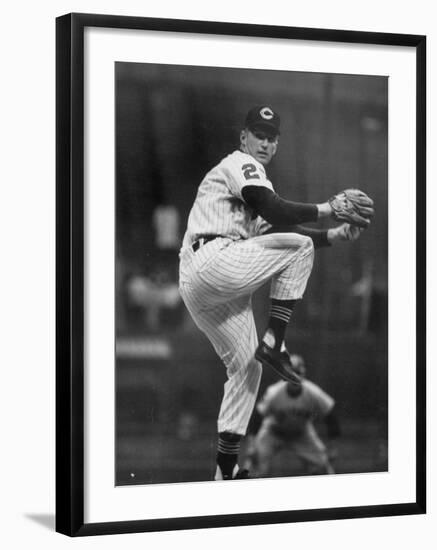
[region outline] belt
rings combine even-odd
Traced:
[[[213,240],[220,236],[218,235],[205,235],[207,236],[200,237],[197,241],[193,243],[192,248],[195,253],[200,247]]]

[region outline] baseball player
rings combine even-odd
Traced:
[[[240,136],[240,148],[229,155],[207,173],[200,185],[189,216],[180,254],[180,293],[194,321],[209,339],[226,368],[227,380],[218,417],[218,442],[216,480],[228,480],[244,477],[246,473],[240,471],[237,461],[241,438],[245,433],[256,400],[263,364],[275,370],[281,377],[299,385],[300,378],[293,368],[284,344],[284,334],[296,302],[302,298],[312,269],[315,248],[358,238],[360,229],[369,226],[373,202],[359,190],[347,190],[320,204],[300,203],[284,200],[275,193],[265,170],[277,151],[280,131],[280,117],[270,106],[262,105],[250,109]],[[271,304],[269,321],[262,340],[258,343],[251,302],[251,295],[267,281],[271,281]],[[310,229],[297,224],[316,221],[331,216],[337,221],[350,222],[327,230]]]
[[[317,385],[305,378],[305,364],[303,358],[297,355],[291,355],[291,361],[302,377],[301,386],[282,380],[268,387],[263,397],[256,407],[254,416],[260,415],[261,425],[249,446],[248,457],[245,465],[251,468],[253,473],[257,477],[262,477],[269,473],[273,458],[284,448],[292,450],[303,462],[308,474],[331,474],[335,473],[326,447],[318,435],[314,425],[314,420],[318,418],[324,418],[327,426],[327,434],[331,441],[340,435],[340,428],[335,409],[335,401]]]

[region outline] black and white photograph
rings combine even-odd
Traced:
[[[57,20],[57,289],[56,468],[57,531],[70,536],[148,532],[418,514],[425,513],[425,482],[424,181],[425,37],[319,29],[68,13]]]
[[[437,339],[432,337],[436,326],[437,297],[433,210],[437,200],[435,119],[437,32],[431,2],[419,0],[404,10],[396,0],[358,4],[343,0],[300,2],[214,2],[61,0],[55,3],[9,2],[3,13],[1,106],[2,156],[2,369],[1,398],[2,546],[8,549],[81,550],[157,549],[162,550],[264,550],[283,544],[292,548],[349,550],[430,548],[437,537],[437,441],[432,419],[437,417]]]
[[[214,481],[250,484],[252,479],[387,472],[389,468],[388,427],[388,77],[380,75],[324,73],[145,63],[115,62],[115,96],[115,486]]]

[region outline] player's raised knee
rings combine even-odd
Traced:
[[[300,244],[300,250],[303,251],[310,253],[314,253],[314,246],[312,238],[308,236],[300,235],[300,240],[299,238]]]

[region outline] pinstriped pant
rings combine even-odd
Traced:
[[[228,379],[224,387],[224,393],[218,419],[218,432],[227,431],[244,435],[256,400],[261,376],[261,366],[254,356],[258,343],[251,302],[251,294],[271,279],[270,297],[283,300],[302,298],[313,265],[314,251],[312,240],[308,237],[292,233],[281,233],[260,236],[245,240],[236,241],[226,238],[218,238],[208,243],[195,252],[190,247],[181,252],[180,273],[180,292],[186,306],[199,329],[206,334],[226,368]]]

